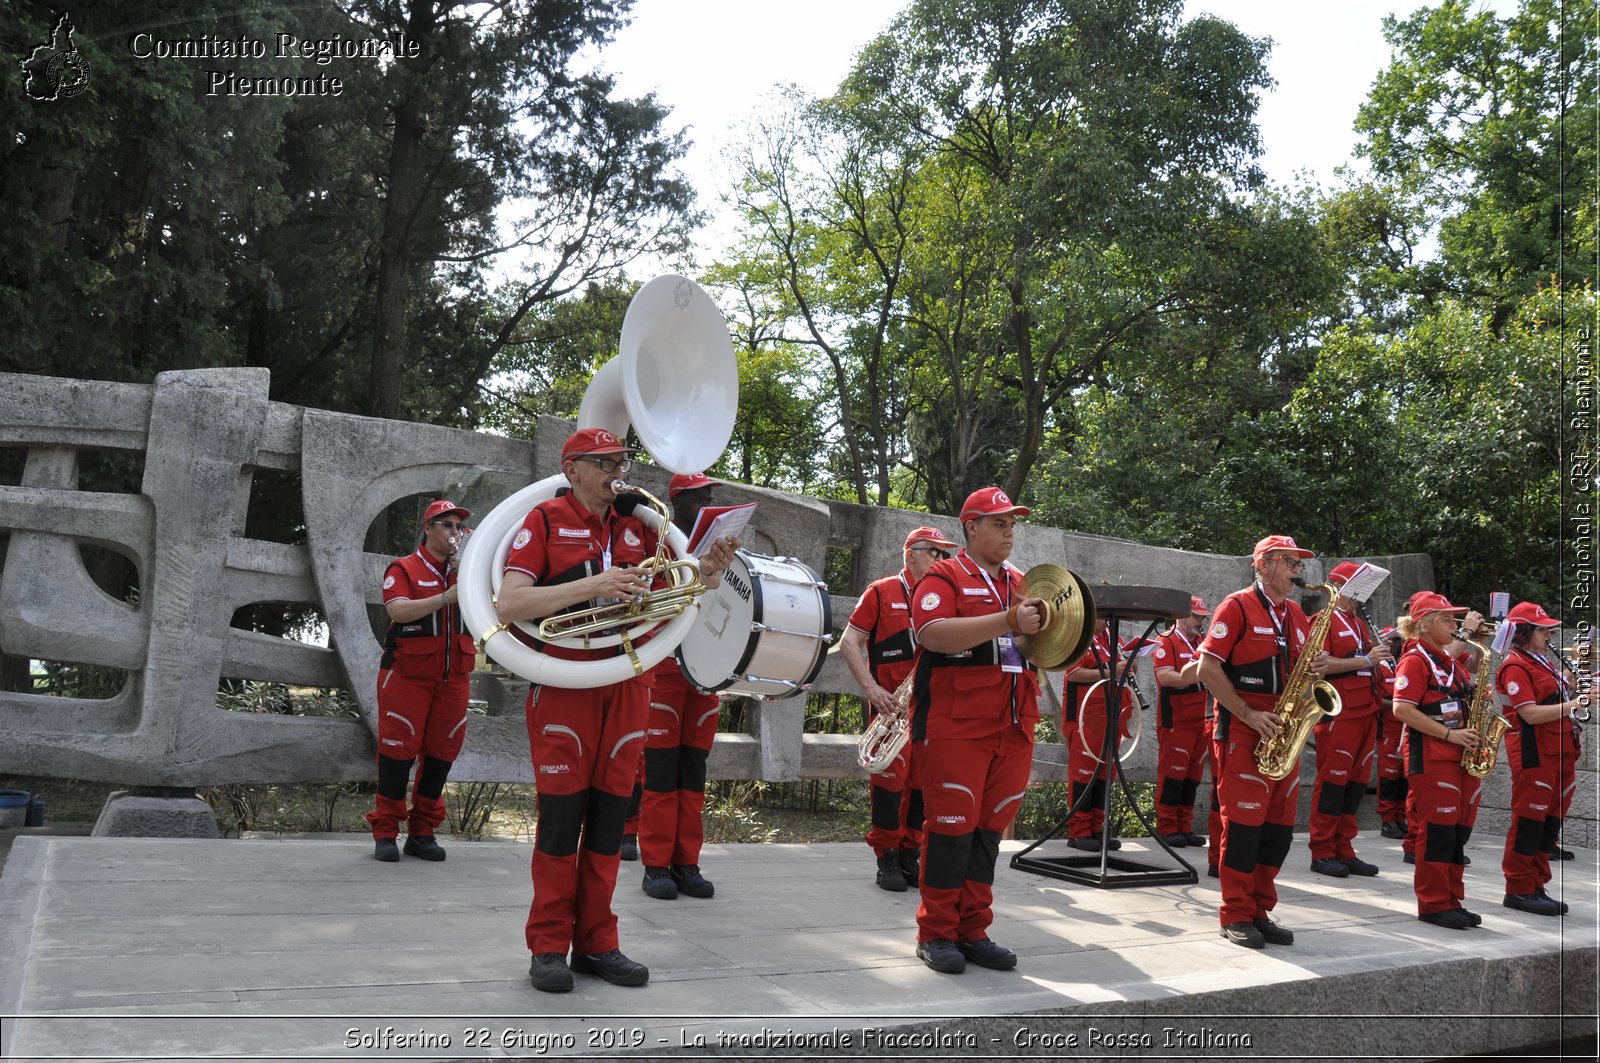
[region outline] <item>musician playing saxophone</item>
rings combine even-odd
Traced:
[[[1278,898],[1274,882],[1289,851],[1295,818],[1298,771],[1276,781],[1257,770],[1256,746],[1278,732],[1277,702],[1307,640],[1310,624],[1299,604],[1288,599],[1295,576],[1313,554],[1285,535],[1267,535],[1256,544],[1251,558],[1256,578],[1252,586],[1230,594],[1218,605],[1200,651],[1199,677],[1224,711],[1218,713],[1214,743],[1222,823],[1219,877],[1222,893],[1221,936],[1247,948],[1293,944],[1293,933],[1270,919]],[[1310,666],[1317,676],[1327,669],[1323,654]]]
[[[1496,690],[1506,698],[1506,716],[1512,726],[1504,738],[1512,779],[1511,796],[1512,828],[1507,834],[1502,863],[1506,884],[1505,907],[1540,915],[1555,916],[1567,912],[1567,904],[1550,896],[1543,887],[1552,880],[1548,850],[1555,848],[1563,820],[1563,800],[1569,800],[1575,788],[1574,772],[1579,749],[1579,728],[1571,715],[1587,704],[1587,696],[1576,691],[1558,663],[1548,657],[1551,634],[1561,624],[1536,603],[1520,602],[1508,614],[1506,620],[1515,624],[1510,651],[1496,674]]]
[[[951,557],[957,546],[931,525],[913,529],[906,537],[902,550],[903,566],[900,573],[874,581],[863,592],[843,634],[840,651],[868,706],[867,725],[880,713],[897,713],[895,693],[912,669],[915,646],[911,626],[912,591],[935,562]],[[877,861],[876,886],[887,891],[902,892],[919,882],[923,816],[921,791],[910,776],[912,747],[908,742],[889,767],[870,776],[871,826],[865,838]]]
[[[1477,748],[1482,737],[1466,724],[1474,689],[1474,676],[1468,665],[1452,653],[1457,614],[1469,613],[1435,592],[1420,592],[1411,598],[1408,614],[1399,619],[1401,636],[1412,641],[1400,659],[1395,684],[1394,715],[1408,727],[1409,824],[1416,834],[1414,884],[1420,920],[1454,930],[1480,926],[1482,918],[1464,908],[1465,847],[1475,823],[1482,784],[1462,766],[1463,751]],[[1468,615],[1469,630],[1481,627],[1482,619],[1475,613]]]

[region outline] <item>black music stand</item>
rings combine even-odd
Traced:
[[[1114,817],[1116,786],[1119,782],[1126,801],[1153,840],[1182,867],[1178,868],[1150,863],[1137,856],[1115,854],[1103,845],[1098,854],[1036,856],[1034,850],[1063,834],[1072,816],[1089,798],[1093,786],[1086,788],[1060,821],[1035,842],[1011,858],[1011,868],[1106,889],[1143,886],[1196,884],[1199,878],[1195,869],[1166,842],[1139,806],[1122,771],[1118,756],[1120,705],[1132,671],[1131,665],[1118,680],[1103,685],[1106,721],[1100,759],[1105,771],[1105,823],[1108,828]],[[1120,621],[1150,621],[1134,648],[1135,653],[1148,641],[1158,622],[1190,616],[1191,604],[1188,592],[1166,588],[1115,586],[1090,586],[1097,618],[1106,619],[1112,647],[1120,646]],[[1103,842],[1109,832],[1102,828]]]

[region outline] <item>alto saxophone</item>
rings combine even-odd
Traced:
[[[1479,734],[1481,741],[1477,748],[1464,750],[1460,765],[1473,777],[1481,779],[1487,777],[1496,765],[1502,740],[1510,725],[1504,716],[1494,710],[1495,696],[1491,681],[1493,669],[1493,651],[1485,643],[1472,640],[1480,647],[1481,653],[1474,681],[1474,689],[1467,713],[1466,726]]]
[[[1318,617],[1274,709],[1280,727],[1273,736],[1260,742],[1256,751],[1256,765],[1261,774],[1273,780],[1282,780],[1296,769],[1305,746],[1315,726],[1323,717],[1338,715],[1342,709],[1342,699],[1332,684],[1315,678],[1310,666],[1313,659],[1323,652],[1339,591],[1331,584],[1324,583],[1317,588],[1328,594],[1328,602]]]

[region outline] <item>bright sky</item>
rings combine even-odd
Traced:
[[[633,22],[601,57],[602,66],[617,76],[621,93],[630,97],[652,92],[673,109],[672,125],[687,128],[694,145],[684,167],[705,208],[715,212],[728,185],[722,156],[758,103],[774,85],[793,82],[815,96],[831,92],[849,68],[857,51],[890,22],[907,0],[663,0],[636,0]],[[1383,16],[1425,6],[1412,0],[1341,0],[1335,5],[1316,0],[1187,0],[1186,19],[1206,12],[1231,22],[1253,37],[1271,37],[1270,71],[1278,86],[1263,96],[1257,116],[1265,147],[1261,163],[1275,182],[1289,183],[1302,173],[1315,184],[1332,185],[1336,167],[1350,161],[1355,113],[1390,54],[1380,29]],[[717,225],[702,233],[699,264],[704,266],[721,250]],[[1516,0],[1486,0],[1502,15],[1516,9]]]

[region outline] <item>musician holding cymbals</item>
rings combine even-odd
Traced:
[[[572,971],[591,973],[615,985],[636,986],[648,982],[649,970],[621,953],[612,903],[625,817],[637,770],[649,706],[648,678],[640,676],[607,685],[580,689],[535,684],[528,694],[526,717],[538,802],[536,839],[531,864],[534,894],[524,934],[533,957],[529,977],[538,990],[563,993],[573,987]],[[562,447],[561,463],[570,489],[532,507],[514,535],[495,607],[500,623],[545,618],[601,602],[626,601],[647,592],[650,583],[636,566],[656,552],[656,533],[631,511],[619,512],[616,485],[627,472],[631,450],[604,428],[583,428],[571,434]],[[733,547],[720,541],[700,561],[706,584],[714,586],[733,557]],[[623,652],[622,647],[580,649],[546,644],[543,653],[566,660],[601,660]]]
[[[915,589],[912,616],[917,647],[912,707],[912,740],[924,795],[925,833],[916,952],[927,966],[942,973],[961,973],[968,961],[1002,971],[1016,967],[1017,955],[986,936],[992,920],[992,884],[1001,836],[1018,811],[1030,778],[1039,689],[1035,673],[1022,656],[1014,637],[1039,632],[1045,620],[1045,602],[1024,596],[1021,573],[1009,564],[1017,518],[1031,511],[1013,503],[1002,489],[991,486],[971,493],[959,514],[966,546],[954,557],[936,562]]]
[[[843,634],[840,651],[867,704],[868,726],[880,714],[894,715],[909,708],[897,705],[896,693],[912,670],[915,645],[911,625],[913,591],[935,562],[950,558],[956,546],[935,527],[927,526],[912,529],[903,543],[901,572],[872,582],[863,592]],[[887,768],[870,776],[871,827],[865,838],[877,861],[876,883],[879,888],[898,893],[919,883],[923,817],[921,789],[913,784],[911,763],[912,745],[906,745]]]
[[[1550,635],[1561,624],[1536,603],[1520,602],[1507,614],[1506,622],[1515,624],[1510,650],[1496,675],[1496,690],[1506,698],[1506,717],[1511,725],[1504,739],[1512,777],[1511,800],[1512,828],[1507,834],[1502,863],[1506,884],[1505,907],[1552,917],[1567,912],[1567,904],[1548,895],[1543,887],[1552,879],[1548,851],[1555,846],[1563,820],[1563,798],[1571,800],[1580,729],[1571,716],[1587,706],[1588,696],[1575,690],[1558,663],[1549,658]]]

